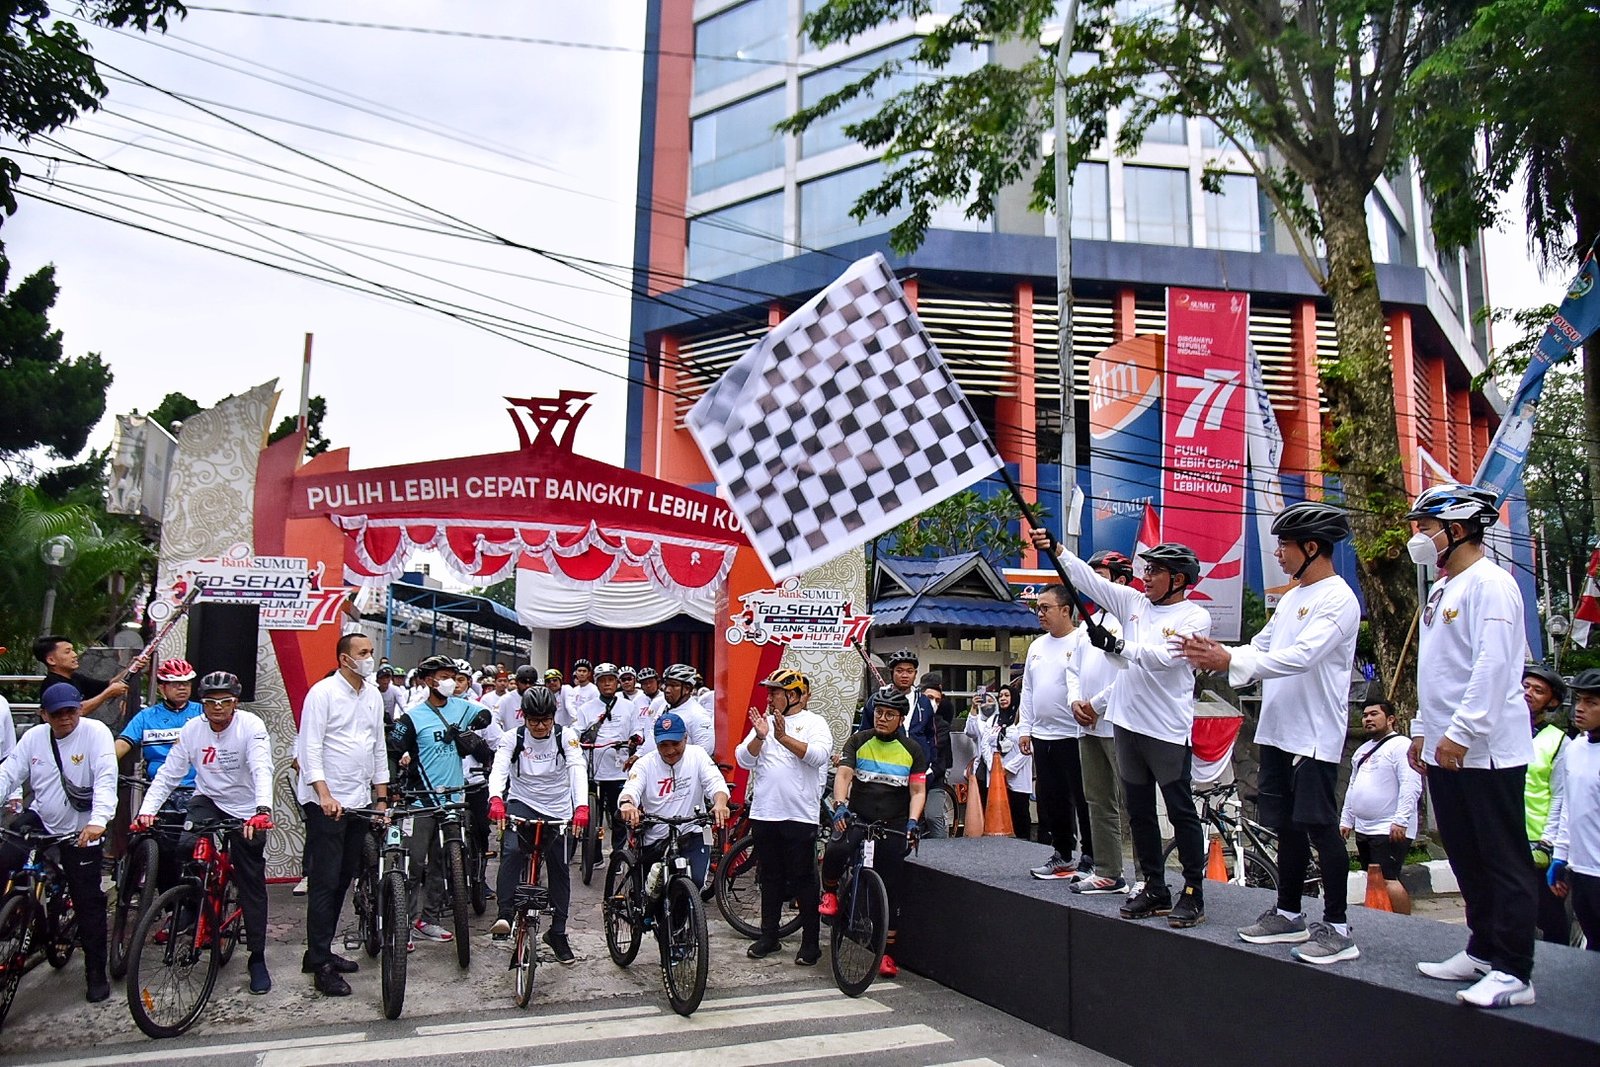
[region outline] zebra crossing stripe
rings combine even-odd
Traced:
[[[824,1060],[859,1060],[874,1053],[909,1049],[950,1042],[952,1038],[924,1024],[912,1024],[899,1027],[748,1042],[737,1045],[716,1046],[672,1052],[576,1061],[562,1061],[547,1067],[727,1067],[763,1067],[767,1065]]]

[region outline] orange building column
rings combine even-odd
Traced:
[[[1449,413],[1452,448],[1451,467],[1457,480],[1466,483],[1471,482],[1476,470],[1476,465],[1473,459],[1472,434],[1472,423],[1470,395],[1467,389],[1458,389],[1451,392],[1447,409]]]
[[[1280,427],[1284,437],[1284,450],[1280,465],[1281,473],[1304,477],[1308,496],[1313,488],[1320,489],[1322,485],[1322,424],[1320,408],[1320,376],[1317,359],[1317,315],[1315,301],[1303,300],[1291,309],[1291,340],[1293,409],[1287,416],[1279,415]]]
[[[1118,289],[1113,298],[1112,313],[1114,340],[1119,342],[1137,336],[1135,291],[1130,287]]]
[[[1421,492],[1423,481],[1417,462],[1419,421],[1426,413],[1419,411],[1416,387],[1417,369],[1411,313],[1407,311],[1394,311],[1389,314],[1388,319],[1400,456],[1404,485],[1409,496]]]
[[[1431,445],[1430,452],[1439,464],[1449,470],[1452,464],[1451,437],[1449,423],[1449,389],[1444,358],[1438,355],[1423,355],[1418,357],[1429,384],[1429,409],[1426,415],[1429,422]]]
[[[1017,480],[1030,504],[1038,501],[1036,377],[1036,359],[1034,311],[1034,285],[1026,280],[1015,285],[1013,313],[1013,345],[1010,365],[1005,385],[996,403],[995,426],[995,441],[1003,461],[1017,464]],[[1036,554],[1030,550],[1024,554],[1023,567],[1037,567]]]

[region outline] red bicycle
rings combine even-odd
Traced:
[[[221,966],[230,960],[243,932],[243,914],[228,852],[228,840],[246,824],[240,819],[222,819],[189,828],[198,836],[181,882],[157,897],[140,918],[128,955],[127,997],[133,1019],[144,1033],[155,1038],[173,1037],[188,1031],[205,1008]]]

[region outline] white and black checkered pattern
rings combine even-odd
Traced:
[[[838,280],[789,317],[735,364],[689,411],[687,423],[725,495],[772,574],[779,579],[820,565],[997,471],[1002,463],[988,436],[924,330],[882,255],[875,255],[852,265]]]

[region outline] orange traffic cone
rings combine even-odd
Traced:
[[[1014,836],[1015,830],[1010,811],[1007,782],[1000,752],[991,753],[990,766],[990,777],[984,823],[984,836]]]
[[[1388,887],[1380,866],[1374,864],[1367,867],[1367,884],[1364,904],[1367,908],[1378,911],[1394,912]]]
[[[1207,860],[1206,879],[1211,880],[1225,882],[1229,881],[1222,844],[1219,837],[1211,836]]]
[[[965,784],[966,798],[963,837],[976,838],[984,835],[985,817],[981,793],[977,786],[977,779],[973,773],[969,772]]]

